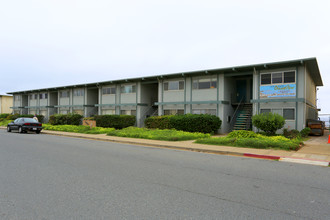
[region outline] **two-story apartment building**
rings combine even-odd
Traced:
[[[86,117],[98,114],[122,114],[135,115],[137,120],[137,126],[143,126],[145,118],[152,115],[187,114],[211,114],[219,116],[222,121],[221,132],[228,132],[234,129],[251,129],[251,116],[264,112],[274,112],[283,116],[286,120],[285,127],[300,130],[304,128],[307,119],[317,119],[318,113],[316,102],[316,96],[317,86],[323,86],[321,77],[316,58],[303,59],[232,67],[162,75],[75,85],[52,88],[36,89],[37,90],[11,92],[14,96],[13,108],[14,112],[45,115],[46,119],[51,115],[57,113],[64,114],[74,112],[81,114]]]

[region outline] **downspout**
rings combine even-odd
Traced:
[[[306,119],[307,111],[307,82],[306,84],[307,78],[307,73],[306,69],[307,67],[305,63],[304,68],[305,78],[304,82],[305,86],[305,92],[304,90],[305,94],[305,97],[304,102],[305,100],[304,104],[305,102],[305,111],[304,118],[305,116],[304,121],[303,128],[305,127],[307,118]]]

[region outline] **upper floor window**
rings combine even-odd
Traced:
[[[116,88],[114,87],[109,87],[105,88],[102,88],[102,93],[103,95],[108,94],[116,94]]]
[[[295,83],[295,71],[285,71],[283,72],[278,72],[263,74],[261,74],[261,85],[276,84],[291,83]]]
[[[47,99],[48,97],[48,93],[40,93],[39,95],[39,99]]]
[[[70,96],[70,92],[68,91],[60,91],[60,98],[66,98]]]
[[[30,100],[34,100],[38,99],[38,94],[30,94]]]
[[[121,87],[121,93],[135,93],[136,91],[136,86],[134,85],[124,85],[122,86]]]
[[[21,100],[21,96],[19,95],[15,95],[14,97],[14,101],[20,101]]]
[[[183,90],[184,88],[184,82],[183,80],[181,81],[174,81],[164,82],[164,91],[177,90]]]
[[[76,96],[84,96],[84,89],[74,89],[74,91],[73,95]]]
[[[193,80],[193,89],[208,89],[217,88],[217,82],[216,78],[205,78],[207,79],[203,78],[205,79],[197,79]]]

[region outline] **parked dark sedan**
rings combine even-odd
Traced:
[[[36,119],[28,118],[17,118],[16,120],[12,122],[7,125],[7,131],[10,132],[13,130],[18,130],[19,133],[30,131],[36,132],[38,134],[41,132],[42,128],[42,124],[35,120]]]

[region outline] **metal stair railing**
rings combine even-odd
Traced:
[[[232,120],[230,126],[232,131],[234,127],[234,126],[236,122],[237,116],[236,116],[240,107],[241,107],[242,102],[244,98],[244,96],[243,96],[240,101],[232,117]]]

